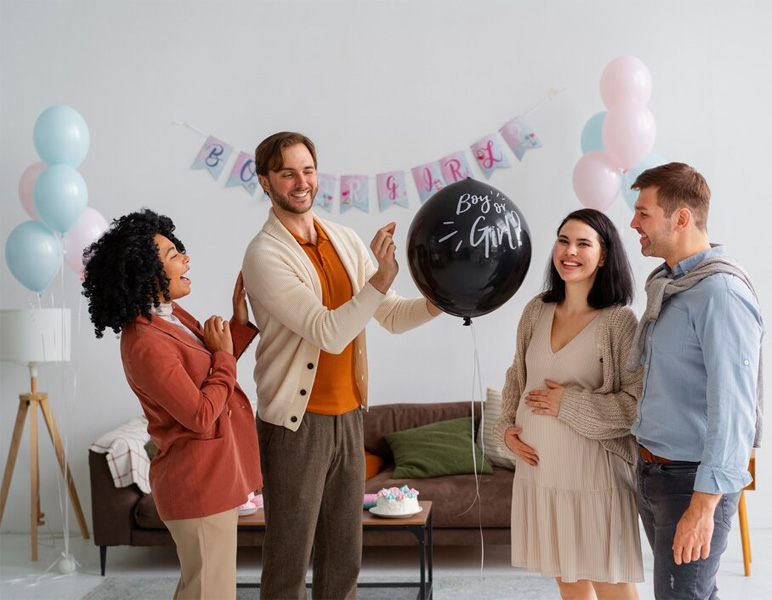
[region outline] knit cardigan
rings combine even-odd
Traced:
[[[596,331],[596,345],[603,368],[603,381],[600,387],[594,390],[584,389],[573,384],[565,387],[557,418],[585,437],[600,441],[606,450],[620,456],[630,464],[635,464],[638,455],[636,441],[629,430],[637,417],[636,407],[642,392],[642,368],[630,372],[626,367],[638,320],[630,308],[617,305],[602,310]],[[507,371],[502,396],[502,412],[494,427],[494,435],[501,447],[506,449],[505,438],[506,429],[516,424],[516,414],[526,382],[525,356],[532,337],[534,328],[546,306],[540,294],[525,306],[518,328],[515,358],[512,365]]]
[[[261,420],[296,431],[301,424],[316,375],[320,350],[339,354],[353,339],[354,347],[355,374],[364,407],[367,407],[368,376],[365,328],[373,317],[389,332],[402,333],[429,321],[434,317],[428,312],[425,298],[404,299],[390,289],[385,295],[370,284],[369,280],[377,270],[364,243],[354,231],[342,225],[316,218],[333,245],[351,281],[353,293],[352,299],[333,311],[323,306],[321,284],[315,267],[298,243],[270,209],[266,223],[247,248],[242,267],[245,287],[257,325],[261,332],[256,351],[255,381],[257,385],[258,415]]]

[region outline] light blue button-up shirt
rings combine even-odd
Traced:
[[[738,491],[752,481],[747,469],[755,431],[756,393],[763,324],[760,309],[748,287],[736,276],[720,273],[705,278],[689,289],[673,295],[663,305],[658,320],[648,325],[642,361],[644,365],[644,391],[638,406],[638,418],[631,430],[639,442],[655,455],[674,460],[699,462],[694,490],[715,494]],[[676,279],[686,274],[706,258],[723,254],[723,247],[717,246],[687,258],[676,265],[669,276]]]

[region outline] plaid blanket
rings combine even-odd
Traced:
[[[143,493],[150,493],[149,471],[150,461],[144,446],[150,439],[147,430],[148,420],[143,416],[131,420],[119,427],[101,436],[89,446],[89,450],[106,455],[108,465],[116,487],[121,488],[136,484]]]

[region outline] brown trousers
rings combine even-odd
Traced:
[[[238,507],[206,517],[164,521],[175,542],[181,570],[181,574],[174,597],[175,600],[236,600],[236,572]]]
[[[356,585],[361,565],[364,476],[363,428],[361,410],[357,409],[341,415],[331,416],[306,413],[297,432],[256,419],[264,485],[263,492],[266,520],[266,534],[263,546],[263,566],[261,584],[261,599],[306,599],[306,574],[313,550],[313,572],[312,597],[316,600],[346,600],[356,598]]]

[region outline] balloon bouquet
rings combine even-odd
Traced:
[[[10,234],[5,246],[5,258],[10,271],[21,284],[39,294],[52,282],[61,268],[62,258],[79,275],[83,274],[82,252],[109,227],[105,219],[96,209],[88,207],[88,191],[84,179],[76,169],[84,159],[90,146],[90,135],[85,120],[77,111],[65,104],[48,107],[36,120],[33,135],[35,148],[42,161],[33,163],[22,173],[19,183],[19,195],[22,206],[32,220],[21,223]]]
[[[613,203],[621,189],[626,202],[632,209],[639,193],[629,188],[640,173],[647,169],[668,162],[662,156],[651,152],[656,135],[656,127],[653,115],[647,106],[651,94],[652,82],[650,73],[644,63],[634,56],[620,56],[611,61],[603,71],[600,82],[600,93],[607,110],[593,115],[586,123],[581,134],[581,147],[583,154],[573,170],[573,188],[581,203],[586,207],[604,211]]]
[[[526,221],[514,202],[501,192],[484,183],[468,178],[444,187],[432,196],[417,212],[408,231],[407,252],[410,273],[421,293],[430,301],[446,313],[464,318],[464,325],[470,325],[471,318],[489,313],[507,302],[520,287],[527,273],[531,257],[531,239]]]

